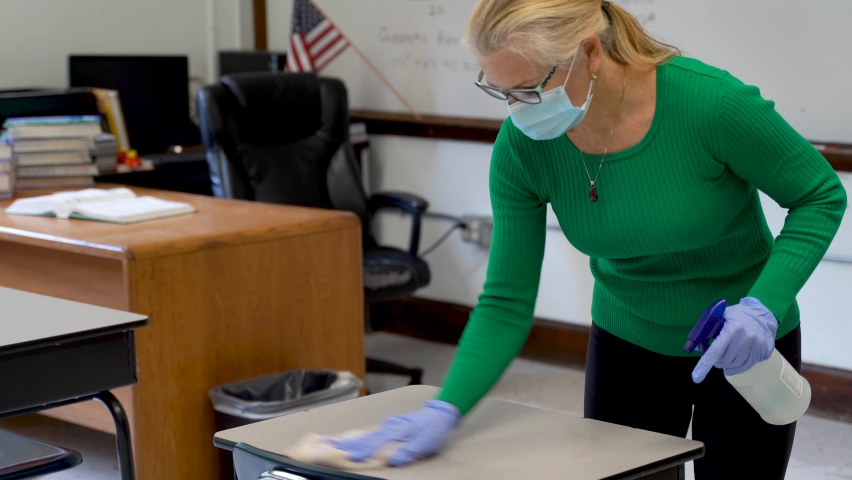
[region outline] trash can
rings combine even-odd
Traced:
[[[212,388],[209,393],[216,415],[216,425],[218,430],[224,430],[351,399],[357,398],[363,382],[348,371],[339,371],[300,369],[243,380]]]
[[[243,380],[213,388],[208,393],[213,404],[217,431],[225,430],[265,420],[347,400],[357,398],[363,382],[348,371],[339,371],[300,369]],[[230,453],[220,449],[220,465],[223,472],[234,472],[233,460]]]

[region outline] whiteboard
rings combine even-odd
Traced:
[[[764,97],[776,101],[776,108],[798,131],[811,140],[852,142],[852,30],[852,0],[615,0],[632,12],[658,37],[679,47],[688,55],[729,71],[746,83],[759,86]],[[506,115],[505,105],[481,92],[473,84],[479,69],[475,57],[458,41],[477,0],[313,0],[419,113],[463,117],[503,119]],[[322,74],[344,79],[349,88],[351,108],[405,113],[405,107],[351,48],[323,70]]]
[[[476,4],[474,0],[314,0],[317,5],[364,54],[419,113],[476,118],[506,118],[506,105],[488,96],[473,84],[480,69],[475,56],[461,44],[461,36],[468,18]],[[397,112],[407,112],[404,106],[351,48],[323,70],[322,75],[345,79],[349,93],[351,108]]]

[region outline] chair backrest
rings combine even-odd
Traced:
[[[264,73],[231,74],[221,78],[219,83],[201,89],[198,98],[198,109],[214,194],[219,197],[352,211],[361,219],[365,248],[375,244],[370,231],[370,221],[366,198],[352,147],[348,137],[349,123],[347,94],[344,84],[339,80],[319,77],[310,73]]]

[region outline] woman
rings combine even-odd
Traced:
[[[796,427],[767,425],[722,376],[745,371],[777,348],[796,369],[801,365],[799,313],[795,297],[824,254],[839,225],[847,201],[837,175],[819,153],[774,111],[773,104],[726,72],[682,56],[673,48],[650,37],[630,14],[616,5],[598,0],[480,0],[469,23],[467,38],[483,69],[476,83],[491,96],[507,101],[510,118],[504,123],[494,147],[490,178],[494,224],[493,243],[486,282],[440,396],[413,414],[389,419],[375,434],[338,444],[356,462],[367,458],[392,439],[405,444],[391,461],[398,466],[437,452],[462,417],[487,393],[521,349],[531,325],[545,243],[545,204],[550,203],[569,242],[588,256],[595,281],[585,392],[585,417],[684,437],[692,419],[693,437],[706,445],[706,455],[694,464],[698,480],[730,478],[732,464],[748,479],[783,479]],[[729,300],[723,332],[701,361],[682,350],[688,334],[704,310],[720,297]],[[760,206],[759,189],[790,210],[782,233],[774,241]]]

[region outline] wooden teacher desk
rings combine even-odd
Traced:
[[[139,480],[181,478],[220,478],[218,453],[210,441],[216,431],[213,410],[206,392],[212,387],[232,381],[295,368],[327,368],[349,370],[363,379],[365,364],[363,346],[363,300],[359,219],[348,213],[225,200],[155,190],[135,189],[137,194],[190,203],[198,209],[198,213],[128,225],[39,217],[0,215],[0,285],[41,294],[148,315],[151,324],[137,333],[138,384],[114,392],[126,409],[131,425]],[[48,411],[49,415],[103,431],[115,432],[111,417],[100,404],[89,402]],[[0,211],[12,202],[0,201]]]

